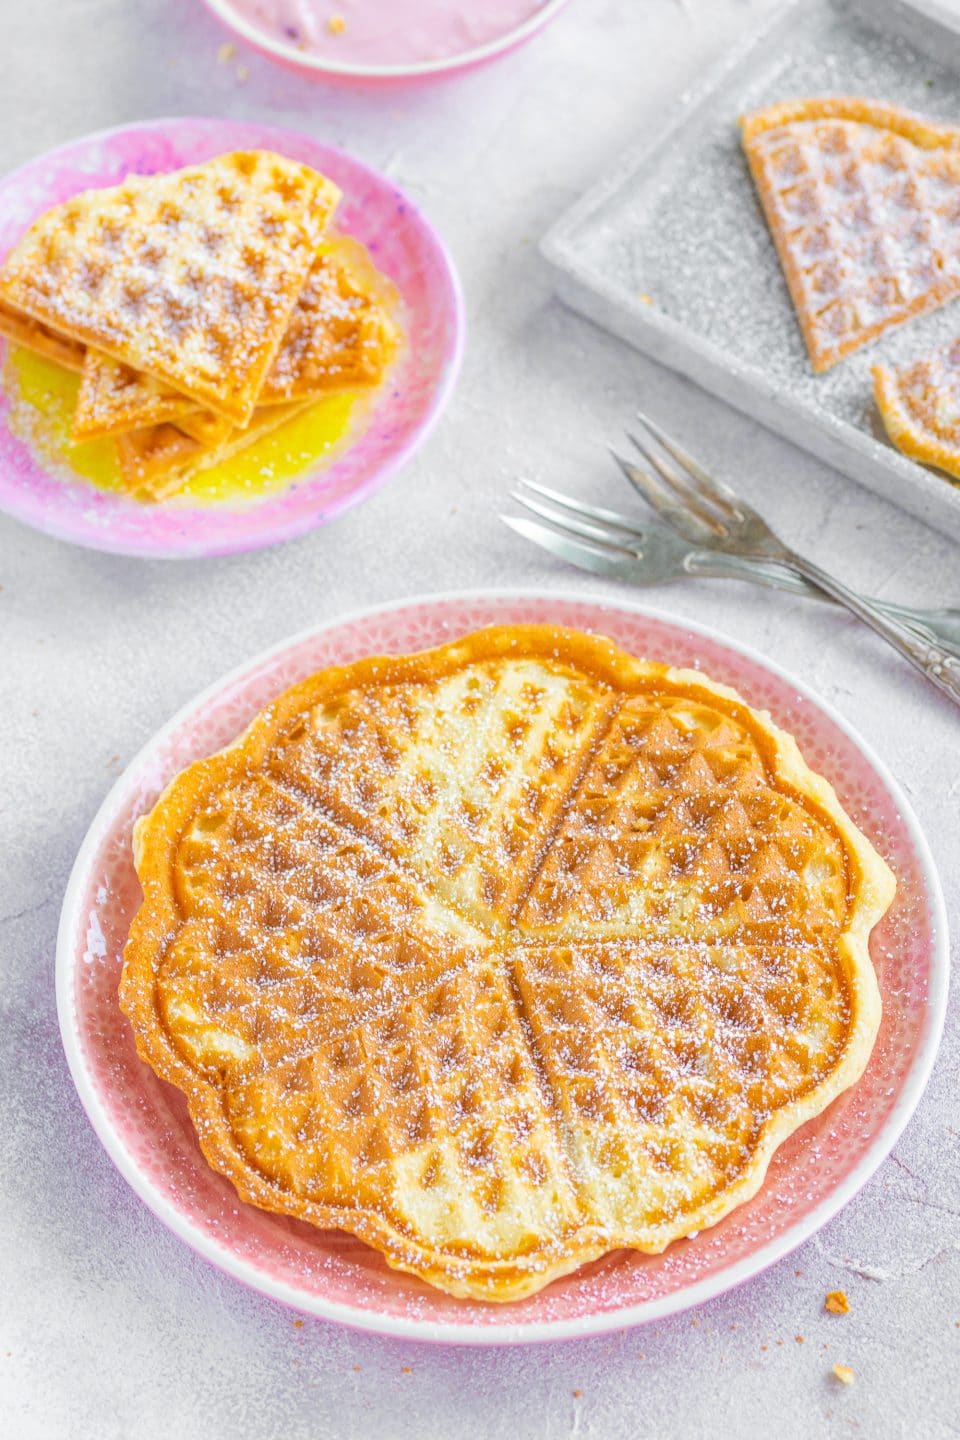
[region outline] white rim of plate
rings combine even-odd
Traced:
[[[319,625],[306,627],[235,667],[182,706],[140,749],[111,788],[90,825],[73,866],[62,904],[56,948],[56,1002],[62,1041],[77,1094],[107,1154],[132,1189],[162,1223],[204,1259],[251,1288],[298,1311],[377,1335],[439,1343],[485,1346],[579,1339],[645,1324],[681,1312],[730,1291],[788,1255],[837,1214],[869,1180],[893,1148],[914,1113],[933,1068],[945,1022],[950,966],[947,918],[943,892],[931,851],[907,797],[885,764],[836,709],[775,662],[712,627],[641,604],[615,601],[591,592],[573,594],[530,588],[503,590],[486,588],[443,591],[355,609]],[[414,1320],[362,1309],[306,1293],[285,1282],[272,1279],[192,1225],[140,1169],[116,1135],[89,1076],[77,1037],[72,993],[78,904],[89,865],[103,830],[125,792],[128,778],[182,721],[239,678],[308,639],[367,618],[425,604],[440,606],[465,601],[525,602],[533,599],[585,605],[647,617],[688,631],[731,649],[784,681],[824,713],[846,735],[874,769],[895,800],[919,859],[929,895],[934,934],[934,962],[927,1002],[927,1028],[896,1103],[856,1167],[810,1213],[746,1257],[714,1275],[662,1298],[570,1320],[502,1323],[487,1326]]]
[[[359,79],[411,79],[455,72],[491,59],[530,38],[545,25],[567,4],[569,0],[549,0],[530,18],[497,38],[485,44],[440,60],[390,65],[372,65],[350,64],[311,55],[272,37],[236,13],[232,0],[204,0],[208,7],[220,22],[257,50],[317,74]]]

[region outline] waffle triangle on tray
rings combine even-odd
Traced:
[[[0,335],[82,375],[72,426],[72,440],[114,439],[122,483],[137,498],[158,500],[173,494],[193,471],[219,463],[278,427],[312,401],[333,390],[378,384],[398,345],[392,314],[398,297],[357,240],[327,232],[340,192],[318,172],[269,152],[236,152],[172,174],[129,178],[114,189],[83,192],[39,218],[0,267]]]
[[[960,338],[899,369],[878,365],[873,368],[875,394],[879,410],[890,439],[899,450],[922,463],[935,466],[960,480]]]
[[[960,294],[960,127],[933,124],[897,106],[843,96],[789,101],[744,116],[741,121],[744,148],[788,284],[814,371],[821,373],[895,324],[934,308]]]

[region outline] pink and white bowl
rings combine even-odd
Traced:
[[[336,224],[363,242],[399,292],[405,347],[363,420],[331,460],[296,478],[284,489],[247,504],[143,505],[119,493],[104,491],[69,473],[54,474],[10,427],[10,398],[0,389],[0,510],[45,533],[90,548],[146,557],[205,557],[239,552],[287,540],[318,527],[372,494],[414,454],[436,424],[458,377],[464,345],[464,308],[457,275],[441,238],[411,200],[387,178],[339,150],[296,132],[256,123],[209,118],[173,118],[93,134],[44,154],[0,180],[0,261],[39,214],[84,189],[117,185],[128,175],[165,172],[235,150],[268,148],[322,171],[344,191]]]
[[[884,766],[831,708],[766,660],[709,630],[640,608],[533,593],[474,592],[428,597],[355,614],[293,638],[223,679],[178,714],[135,758],[106,799],[81,848],[65,895],[58,938],[57,999],[63,1042],[77,1091],[111,1159],[138,1194],[165,1224],[205,1258],[266,1295],[314,1315],[375,1332],[425,1340],[475,1344],[517,1343],[584,1336],[653,1320],[716,1296],[762,1271],[808,1238],[852,1198],[888,1154],[911,1116],[932,1066],[944,1018],[949,963],[944,905],[930,852],[902,793]],[[503,1306],[456,1300],[388,1267],[378,1254],[355,1239],[248,1207],[202,1157],[182,1096],[141,1062],[117,1000],[122,948],[140,896],[131,858],[131,827],[182,766],[225,745],[277,693],[318,668],[377,653],[410,651],[448,641],[483,625],[519,621],[557,623],[605,634],[636,655],[701,668],[736,689],[795,735],[808,762],[832,781],[846,809],[889,861],[898,879],[898,896],[870,942],[885,1007],[880,1035],[864,1078],[777,1151],[760,1194],[716,1226],[653,1257],[617,1251],[526,1300]]]
[[[235,0],[203,0],[210,12],[239,39],[269,59],[314,78],[340,84],[393,86],[446,77],[481,67],[523,45],[546,27],[563,9],[569,0],[544,0],[534,11],[517,22],[494,29],[484,41],[451,53],[395,61],[351,60],[307,52],[287,37],[271,33],[239,11]],[[483,11],[485,0],[472,0],[471,12]],[[372,0],[372,4],[383,4],[385,0]]]

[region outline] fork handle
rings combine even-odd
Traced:
[[[834,598],[787,567],[786,562],[760,561],[751,558],[709,550],[690,552],[685,567],[688,573],[696,576],[741,579],[791,593],[812,596],[822,601],[837,603]],[[863,597],[885,614],[923,632],[934,641],[939,640],[951,654],[960,655],[960,611],[948,608],[928,609],[909,607],[871,597]]]
[[[899,621],[883,613],[875,606],[800,554],[785,549],[782,558],[804,578],[849,610],[883,638],[943,693],[960,707],[960,661],[935,642],[928,640]],[[777,559],[776,554],[765,558]]]

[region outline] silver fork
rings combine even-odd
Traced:
[[[722,555],[744,557],[769,565],[785,567],[847,608],[884,639],[951,700],[960,706],[960,660],[937,641],[911,628],[854,591],[813,562],[785,544],[760,515],[728,486],[712,478],[697,462],[648,417],[637,412],[648,440],[632,434],[628,437],[654,473],[613,452],[616,460],[631,483],[684,538],[705,544]]]
[[[722,553],[683,539],[675,531],[656,524],[641,525],[627,515],[587,503],[522,477],[511,497],[546,524],[507,514],[499,518],[518,534],[578,568],[640,585],[661,583],[685,576],[734,578],[830,601],[828,596],[782,566],[770,566],[747,557]],[[960,656],[960,611],[951,609],[917,609],[874,599],[873,605],[933,639],[938,639],[951,654]]]

